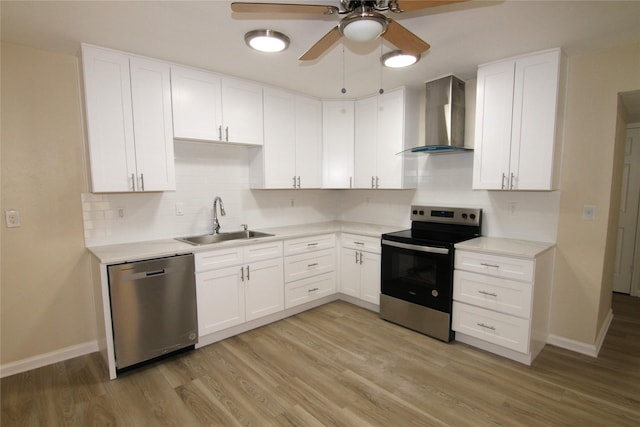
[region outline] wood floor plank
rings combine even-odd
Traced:
[[[182,355],[176,356],[129,372],[110,382],[104,360],[96,353],[1,379],[1,423],[2,427],[54,425],[82,426],[97,425],[128,426],[417,426],[558,426],[640,426],[640,299],[613,294],[613,321],[598,359],[548,345],[529,367],[458,342],[444,343],[380,319],[378,315],[340,300]]]

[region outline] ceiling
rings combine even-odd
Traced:
[[[623,44],[640,43],[640,1],[471,1],[412,12],[389,15],[432,46],[417,64],[405,69],[382,69],[378,58],[393,47],[380,39],[366,44],[338,43],[316,61],[302,62],[296,59],[338,23],[338,18],[283,14],[260,15],[231,13],[229,1],[13,1],[1,0],[1,40],[77,55],[81,41],[216,71],[296,90],[323,98],[356,97],[403,85],[422,87],[424,82],[452,72],[464,80],[474,78],[478,64],[515,55],[560,46],[570,56]],[[244,33],[261,27],[286,33],[292,40],[287,51],[275,54],[257,53],[244,44]],[[339,5],[339,0],[296,0],[295,3]],[[347,90],[346,96],[340,93],[343,87]]]

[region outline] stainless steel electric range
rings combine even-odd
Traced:
[[[454,244],[480,236],[482,217],[482,209],[423,206],[411,206],[411,229],[383,234],[382,242],[380,317],[384,319],[446,342],[454,339],[454,333],[451,328],[454,256]]]

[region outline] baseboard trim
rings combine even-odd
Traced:
[[[598,334],[594,344],[589,344],[582,342],[551,334],[550,334],[546,343],[582,354],[597,358],[600,351],[609,328],[613,319],[613,312],[610,310]]]
[[[99,351],[98,342],[94,340],[53,351],[6,364],[0,366],[0,378],[2,378],[27,371],[63,361],[76,357]]]

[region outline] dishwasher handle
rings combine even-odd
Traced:
[[[166,274],[165,273],[165,269],[160,269],[162,270],[153,271],[149,271],[145,273],[146,277],[158,276]]]

